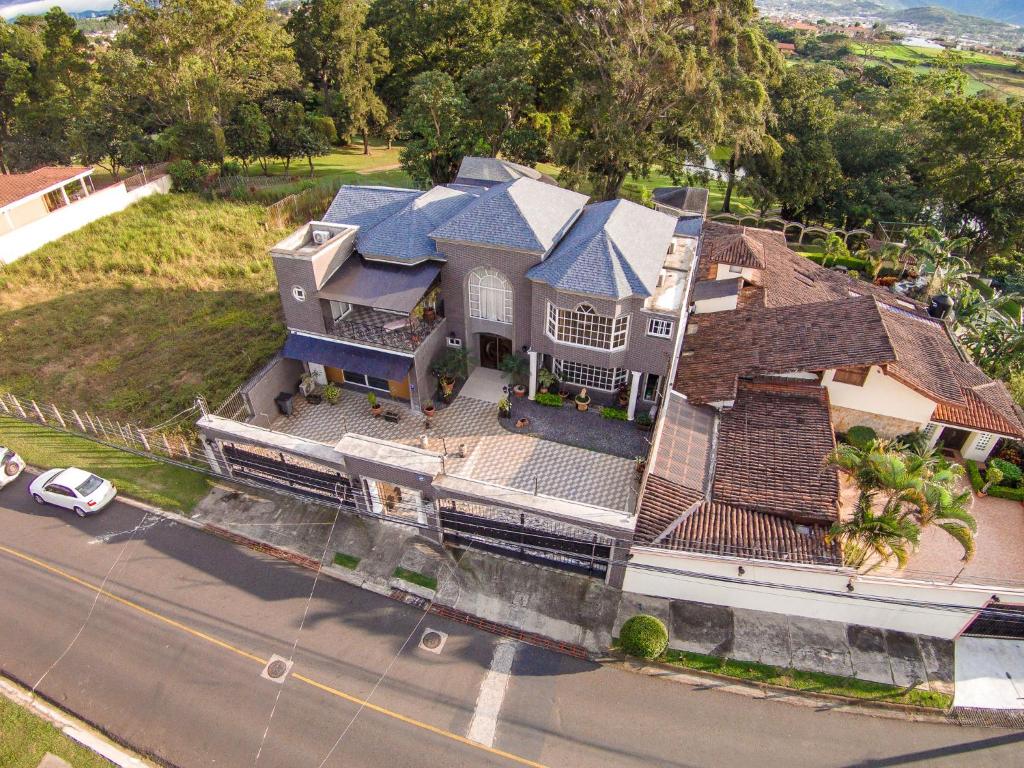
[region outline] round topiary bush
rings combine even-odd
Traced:
[[[619,644],[622,650],[629,655],[647,659],[653,659],[659,657],[666,649],[668,642],[668,632],[663,622],[655,616],[641,614],[628,619],[623,625],[620,631]]]
[[[1002,474],[1002,484],[1007,486],[1014,487],[1019,485],[1023,475],[1021,468],[1005,460],[998,458],[994,458],[990,460],[989,464],[999,469]]]
[[[870,427],[866,426],[855,426],[850,428],[846,434],[846,441],[853,446],[862,450],[867,450],[877,438],[876,432]]]

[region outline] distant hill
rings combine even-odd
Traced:
[[[938,6],[960,14],[994,20],[1017,25],[1024,25],[1024,0],[932,0],[931,5]],[[899,8],[913,8],[921,5],[920,0],[888,0],[885,4]]]
[[[913,7],[884,14],[882,19],[889,23],[909,23],[948,36],[961,36],[997,40],[1016,45],[1024,44],[1024,29],[1007,23],[973,15],[962,14],[952,10],[935,6]]]
[[[881,15],[929,5],[957,13],[1015,25],[1024,26],[1024,0],[754,0],[761,9],[772,11],[791,11],[826,17],[847,16],[856,14]]]

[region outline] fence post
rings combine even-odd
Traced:
[[[85,417],[89,425],[90,431],[95,435],[99,435],[95,423],[89,414],[85,411]]]
[[[184,454],[189,459],[191,459],[191,454],[186,441],[184,438],[181,438],[181,442]]]
[[[79,415],[76,410],[72,409],[72,415],[76,422],[80,432],[85,433],[87,432],[86,428],[83,421]]]
[[[105,441],[109,442],[110,438],[109,437],[105,426],[101,418],[97,415],[95,423],[99,424],[100,433]],[[88,412],[87,415],[88,418]]]
[[[30,400],[33,408],[37,416],[42,424],[46,424],[47,422],[41,410],[35,400]]]
[[[13,393],[10,393],[10,397],[14,405],[17,412],[23,420],[28,418],[27,414],[21,404]]]
[[[67,426],[63,417],[56,405],[51,403],[51,408],[57,420],[60,424],[62,429],[67,429]]]
[[[150,446],[148,441],[145,435],[142,430],[136,427],[137,436],[145,451],[150,453]]]
[[[0,409],[2,409],[4,413],[10,414],[11,411],[4,400],[4,393],[0,393]]]

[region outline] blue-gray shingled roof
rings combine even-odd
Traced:
[[[689,217],[682,217],[678,219],[675,228],[675,235],[680,236],[700,237],[703,225],[703,217],[699,216],[691,216]]]
[[[452,217],[476,199],[476,195],[440,185],[415,197],[400,210],[369,229],[361,229],[357,237],[357,247],[361,254],[369,259],[393,261],[414,264],[429,259],[444,259],[443,255],[437,252],[434,241],[429,237],[429,233]]]
[[[417,190],[372,186],[353,186],[345,185],[340,188],[322,220],[329,223],[357,226],[364,230],[369,229],[400,210],[423,192]]]
[[[529,270],[527,277],[562,290],[619,299],[634,295],[645,297],[653,294],[671,242],[676,224],[675,218],[628,201],[619,199],[588,205],[572,228],[547,259]]]
[[[459,213],[429,234],[436,239],[503,247],[543,254],[552,248],[586,204],[587,196],[572,191],[522,177],[515,181],[497,185],[488,189]]]

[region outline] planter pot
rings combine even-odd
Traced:
[[[435,407],[432,405],[428,405],[423,408],[423,412],[426,417],[430,418],[434,416],[436,411]]]
[[[526,428],[529,424],[529,419],[524,417],[517,419],[516,423],[516,427],[520,429]]]
[[[516,397],[524,397],[527,391],[526,387],[522,385],[515,385],[513,391]]]
[[[433,323],[436,319],[436,310],[432,307],[426,307],[423,312],[423,318],[425,322],[429,323]]]
[[[371,415],[374,417],[379,417],[383,410],[383,406],[379,405],[371,407]]]
[[[628,405],[628,398],[619,397],[617,400],[617,404],[622,407],[624,407]]]
[[[547,387],[541,386],[538,391],[542,394],[546,394],[550,391]]]
[[[571,395],[572,394],[568,391],[563,390],[558,393],[559,395],[563,400],[563,401],[568,399]]]
[[[576,401],[575,404],[578,411],[583,412],[587,411],[589,407],[589,401],[585,402]]]

